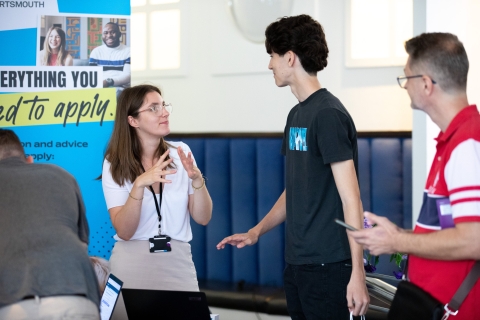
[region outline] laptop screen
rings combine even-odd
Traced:
[[[100,308],[100,312],[101,320],[108,320],[110,319],[117,301],[123,284],[124,283],[112,274],[110,274],[106,284],[104,292],[101,299]]]

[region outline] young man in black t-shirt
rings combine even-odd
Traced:
[[[362,248],[349,237],[344,229],[334,223],[335,217],[359,229],[363,227],[363,213],[357,177],[358,158],[357,153],[357,134],[352,118],[339,100],[319,84],[317,73],[327,66],[328,48],[322,26],[308,15],[285,17],[269,25],[266,30],[266,48],[271,57],[269,68],[273,72],[276,85],[280,87],[289,86],[299,102],[289,113],[283,139],[282,152],[286,157],[286,189],[271,210],[260,223],[246,233],[233,235],[224,239],[216,246],[219,250],[229,243],[239,248],[257,243],[259,237],[286,220],[286,234],[284,283],[289,314],[294,319],[348,319],[349,311],[356,315],[366,314],[369,298],[365,283]]]

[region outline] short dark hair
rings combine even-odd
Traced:
[[[20,157],[24,158],[25,156],[24,149],[18,137],[12,130],[6,129],[0,129],[0,160],[11,157]]]
[[[410,67],[424,66],[430,72],[432,77],[444,91],[450,92],[453,91],[466,91],[469,63],[467,55],[463,45],[456,36],[450,33],[424,33],[405,42],[405,48],[410,57]]]
[[[266,40],[265,41],[266,51],[270,54],[274,52],[280,55],[284,55],[288,51],[293,51],[299,58],[302,66],[307,73],[313,75],[322,70],[327,66],[328,48],[323,27],[318,22],[308,15],[297,15],[299,16],[284,17],[270,24],[265,31]]]

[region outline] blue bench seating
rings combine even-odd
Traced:
[[[216,250],[216,244],[225,237],[235,233],[246,232],[263,218],[284,190],[285,182],[284,174],[285,162],[284,157],[280,152],[282,137],[276,134],[222,135],[186,135],[172,135],[169,139],[173,141],[181,140],[189,145],[195,157],[198,166],[207,178],[207,186],[214,203],[213,217],[209,225],[205,227],[192,223],[193,239],[191,243],[193,256],[199,280],[207,292],[208,283],[222,283],[228,287],[238,289],[239,283],[258,288],[282,288],[282,275],[284,267],[284,225],[279,226],[261,237],[257,245],[238,250],[229,246],[223,250]],[[400,227],[411,228],[412,186],[411,142],[410,133],[359,134],[358,144],[359,152],[359,182],[364,209],[389,218]],[[382,256],[376,272],[392,276],[397,267],[389,261],[389,256]],[[332,228],[338,227],[332,221]],[[230,292],[239,291],[230,288]]]

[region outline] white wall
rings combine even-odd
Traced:
[[[187,42],[187,69],[184,76],[144,78],[132,73],[132,83],[137,84],[147,82],[159,85],[163,91],[165,100],[174,104],[174,111],[170,121],[173,132],[181,133],[202,132],[283,132],[288,111],[297,103],[289,88],[279,88],[275,86],[272,73],[267,69],[268,57],[263,44],[255,44],[245,39],[236,28],[227,9],[226,0],[181,0],[188,2],[181,13],[185,23]],[[345,0],[295,0],[292,15],[304,13],[312,15],[323,25],[330,51],[328,67],[318,74],[321,84],[342,100],[353,117],[358,131],[409,131],[412,127],[412,114],[406,92],[397,86],[396,77],[403,74],[403,67],[366,68],[348,69],[344,67],[345,11]],[[132,35],[132,45],[135,45],[135,35]]]

